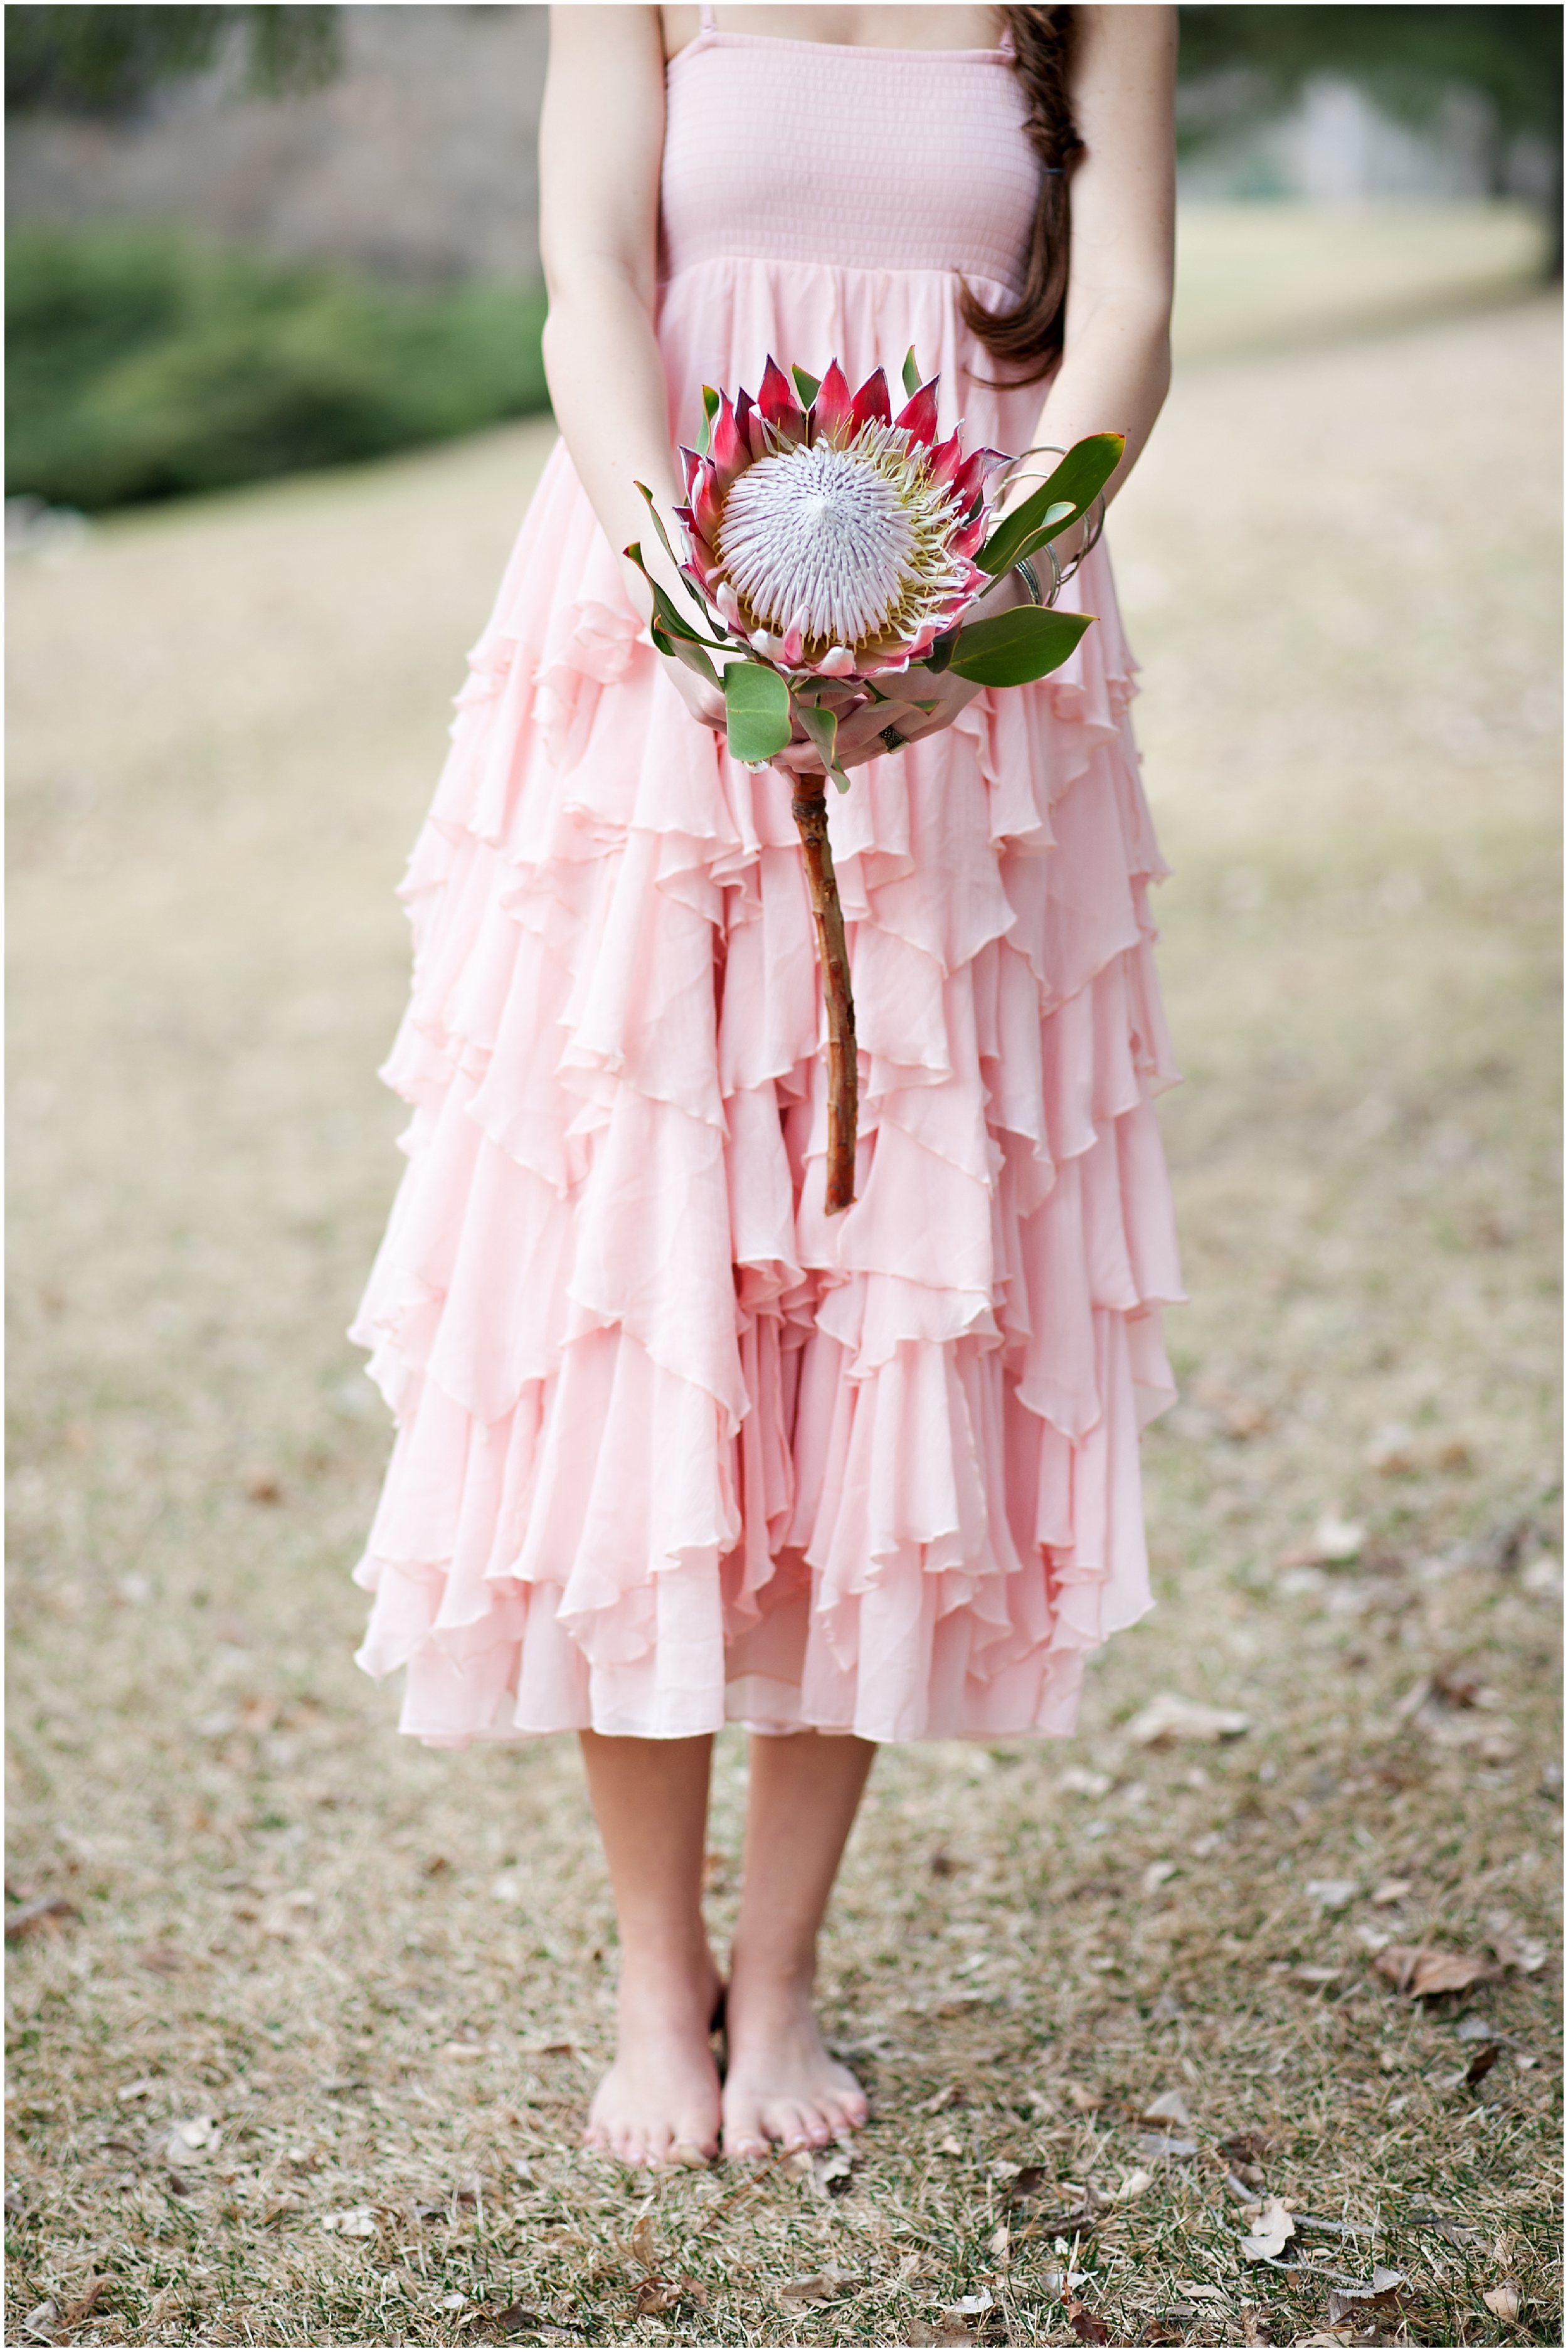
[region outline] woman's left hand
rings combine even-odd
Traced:
[[[888,682],[887,699],[859,703],[840,724],[836,746],[838,764],[847,770],[947,729],[981,689],[975,683],[947,671],[934,673],[922,665],[914,665]],[[968,617],[991,618],[1026,600],[1025,591],[1015,572],[1005,572]],[[811,742],[798,739],[775,757],[773,764],[794,772],[821,772],[822,762]],[[895,730],[901,741],[890,746],[884,739],[889,730]]]

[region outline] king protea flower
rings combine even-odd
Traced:
[[[1122,452],[1121,436],[1100,435],[1075,446],[1037,491],[987,536],[986,478],[1009,460],[986,448],[964,457],[959,432],[937,442],[937,380],[921,383],[912,351],[904,362],[905,405],[894,418],[881,367],[852,395],[837,360],[819,381],[795,368],[800,399],[771,356],[756,396],[703,391],[709,427],[703,452],[682,448],[687,504],[674,510],[686,542],[686,561],[676,558],[650,490],[638,484],[659,539],[714,635],[693,627],[647,569],[639,543],[625,550],[649,582],[652,644],[723,691],[729,751],[748,766],[762,767],[794,742],[812,745],[821,767],[794,773],[791,806],[800,835],[824,979],[829,1052],[826,1211],[837,1214],[853,1202],[857,1131],[857,1055],[848,954],[828,835],[825,778],[849,789],[837,750],[839,723],[864,705],[894,698],[877,680],[919,664],[991,688],[1030,682],[1060,666],[1093,617],[1030,606],[963,625],[964,615],[1003,571],[1044,545],[1089,509]],[[888,729],[889,750],[905,740]]]
[[[689,557],[682,568],[725,635],[786,672],[845,680],[905,669],[955,625],[993,580],[973,560],[985,537],[984,483],[1002,455],[984,448],[965,457],[959,432],[936,441],[937,380],[919,386],[895,418],[880,366],[853,395],[837,360],[819,383],[797,373],[804,407],[779,364],[770,356],[758,393],[718,396],[707,454],[682,448],[688,505],[676,510]]]

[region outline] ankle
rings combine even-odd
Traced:
[[[719,1981],[718,1970],[706,1939],[637,1938],[623,1945],[619,1981],[621,2000],[644,1999],[699,2004],[709,2002]]]
[[[789,2007],[813,2006],[816,1974],[816,1956],[814,1945],[802,1949],[751,1946],[738,1937],[731,1948],[731,1990],[752,2000],[767,2000]]]

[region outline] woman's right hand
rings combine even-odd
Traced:
[[[726,706],[722,691],[710,684],[682,661],[661,656],[661,664],[676,690],[692,716],[699,723],[722,738],[726,729]]]

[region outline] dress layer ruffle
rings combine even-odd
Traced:
[[[861,769],[831,812],[862,1053],[858,1203],[837,1220],[823,1214],[826,1050],[813,930],[785,781],[735,765],[686,712],[624,595],[618,565],[559,448],[538,492],[459,702],[452,751],[405,885],[416,945],[412,1003],[384,1075],[412,1106],[407,1169],[354,1330],[399,1423],[392,1464],[358,1580],[375,1594],[361,1663],[375,1675],[406,1668],[403,1728],[441,1746],[580,1727],[662,1738],[711,1731],[728,1717],[779,1731],[811,1726],[879,1740],[1070,1731],[1087,1653],[1149,1608],[1137,1430],[1172,1394],[1158,1309],[1183,1294],[1152,1096],[1174,1076],[1152,966],[1147,885],[1162,873],[1125,714],[1132,675],[1102,553],[1074,583],[1100,616],[1067,668],[1038,687],[979,697],[949,731]]]

